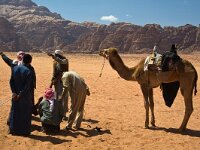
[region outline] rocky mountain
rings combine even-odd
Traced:
[[[32,48],[27,44],[28,40],[24,39],[22,35],[21,37],[17,32],[16,28],[13,25],[13,24],[3,17],[0,17],[0,51],[15,51],[23,49],[28,50]]]
[[[59,14],[50,12],[49,9],[43,6],[39,6],[30,0],[0,0],[0,51],[16,51],[21,50],[28,51],[53,50],[57,48],[63,49],[64,51],[71,52],[77,52],[96,53],[99,49],[111,47],[117,47],[120,52],[131,53],[137,53],[150,52],[156,42],[158,43],[161,51],[169,50],[171,44],[174,43],[178,44],[180,51],[187,52],[196,51],[200,50],[200,26],[198,27],[189,24],[178,27],[162,27],[157,24],[148,24],[144,26],[140,26],[128,23],[112,23],[109,25],[103,25],[90,22],[78,23],[63,19]]]
[[[0,3],[0,5],[8,5],[21,6],[25,6],[29,7],[34,6],[38,6],[30,0],[1,0]]]

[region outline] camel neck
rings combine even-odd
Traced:
[[[133,76],[133,74],[135,70],[135,68],[130,68],[126,66],[121,58],[118,54],[118,53],[113,54],[115,55],[109,56],[109,62],[112,68],[117,71],[120,77],[126,80],[135,80]]]

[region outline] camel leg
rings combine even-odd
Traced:
[[[153,88],[149,89],[149,101],[151,113],[151,125],[154,127],[156,127],[155,122],[154,110],[154,106],[153,93],[153,89],[151,89]]]
[[[184,98],[185,108],[185,114],[181,125],[179,129],[180,133],[181,132],[185,130],[190,117],[193,111],[193,106],[192,95],[192,91],[194,90],[190,90],[193,88],[188,88],[188,86],[183,87],[185,88],[181,88],[181,94],[182,94]]]
[[[148,92],[148,88],[144,87],[146,86],[141,86],[142,94],[143,92],[144,101],[144,105],[146,112],[145,127],[145,128],[149,128],[149,104],[148,97],[149,93]]]
[[[184,79],[183,77],[181,81],[182,81],[184,82],[180,82],[180,84],[181,94],[183,95],[185,104],[185,114],[181,125],[179,129],[179,131],[183,131],[185,130],[189,119],[193,111],[193,105],[192,98],[193,94],[192,96],[193,92],[193,80],[190,80],[188,79],[189,77],[186,76]],[[191,79],[191,77],[189,78]]]

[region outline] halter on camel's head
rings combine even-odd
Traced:
[[[115,52],[118,50],[115,48],[107,48],[109,49],[104,49],[99,51],[99,55],[104,57],[104,58],[108,59],[111,53]]]

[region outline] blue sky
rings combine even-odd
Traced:
[[[138,25],[152,24],[153,23],[159,24],[162,26],[181,26],[187,24],[191,24],[199,27],[200,21],[200,0],[31,0],[38,5],[42,6],[46,6],[50,11],[59,13],[65,19],[80,23],[85,21],[94,22],[101,24],[109,24],[112,22],[127,22],[132,23]]]

